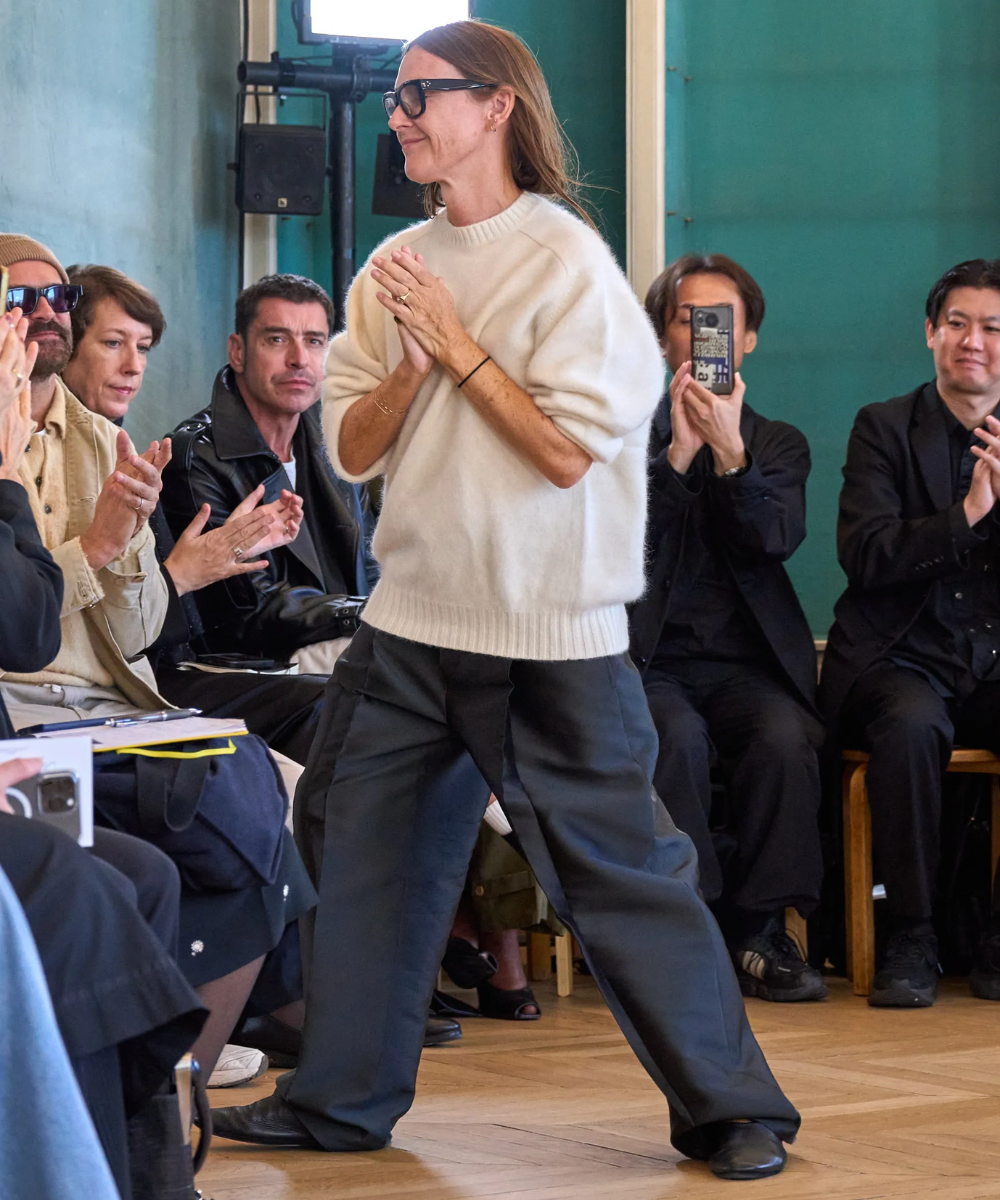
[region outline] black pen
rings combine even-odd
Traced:
[[[171,720],[201,715],[202,710],[195,708],[174,710],[165,710],[128,718],[98,718],[25,727],[18,731],[18,735],[34,735],[42,733],[99,727],[116,727],[151,722]]]

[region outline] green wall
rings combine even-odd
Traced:
[[[473,15],[512,30],[525,39],[538,58],[548,80],[556,110],[579,155],[582,179],[589,185],[585,192],[619,260],[625,260],[625,145],[624,134],[625,0],[476,0]],[[357,221],[356,262],[360,265],[380,241],[408,224],[404,221],[370,214],[377,134],[387,131],[380,97],[371,94],[358,108],[356,122],[357,174]],[[307,274],[330,287],[329,217],[326,208],[321,218],[278,217],[278,269]],[[278,47],[283,57],[330,57],[319,48],[299,46],[287,0],[279,0]],[[282,122],[320,123],[322,111],[320,103],[288,100],[278,115]]]
[[[0,4],[0,50],[5,88],[0,110],[0,230],[29,233],[49,245],[64,264],[91,261],[116,266],[153,290],[169,323],[163,342],[151,355],[143,390],[125,423],[135,439],[146,444],[208,401],[213,376],[224,360],[237,284],[238,220],[228,162],[232,159],[237,65],[239,61],[239,9],[235,2],[112,0],[100,1],[33,0],[30,4]]]
[[[797,0],[666,0],[668,30],[667,126],[667,244],[668,259],[690,250],[724,252],[747,266],[761,284],[769,307],[758,348],[744,365],[748,401],[764,413],[796,424],[810,440],[814,464],[809,489],[809,536],[790,567],[815,632],[824,637],[844,579],[836,562],[834,538],[840,472],[852,419],[859,406],[906,392],[934,374],[923,336],[923,304],[931,284],[945,269],[965,258],[1000,255],[1000,169],[993,118],[1000,102],[1000,5],[994,0],[842,0],[835,4],[803,4]]]

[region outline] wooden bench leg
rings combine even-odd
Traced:
[[[996,875],[997,864],[1000,859],[1000,777],[991,774],[991,835],[992,865],[993,879]]]
[[[555,937],[556,970],[557,982],[557,996],[566,997],[572,994],[573,984],[572,937],[566,933]]]
[[[847,969],[856,995],[867,996],[871,990],[875,965],[871,830],[871,819],[866,786],[867,763],[859,763],[845,770],[843,790],[845,897],[847,930]]]
[[[528,933],[528,976],[532,982],[549,980],[552,973],[552,934],[540,933]]]

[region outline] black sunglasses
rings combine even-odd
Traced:
[[[414,79],[402,83],[399,88],[382,94],[383,104],[387,117],[391,118],[398,106],[408,118],[414,119],[423,115],[426,109],[426,93],[430,91],[454,91],[487,88],[495,85],[475,81],[460,79]]]
[[[11,311],[15,308],[20,308],[25,316],[32,314],[36,309],[40,299],[44,298],[54,313],[68,313],[76,308],[83,294],[83,285],[59,284],[39,288],[28,286],[10,287],[7,294],[7,312]]]

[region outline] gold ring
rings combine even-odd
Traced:
[[[139,512],[142,508],[144,501],[140,498],[138,498],[137,503],[135,507],[135,511]]]
[[[412,289],[408,289],[404,295],[397,297],[397,301],[404,304]]]

